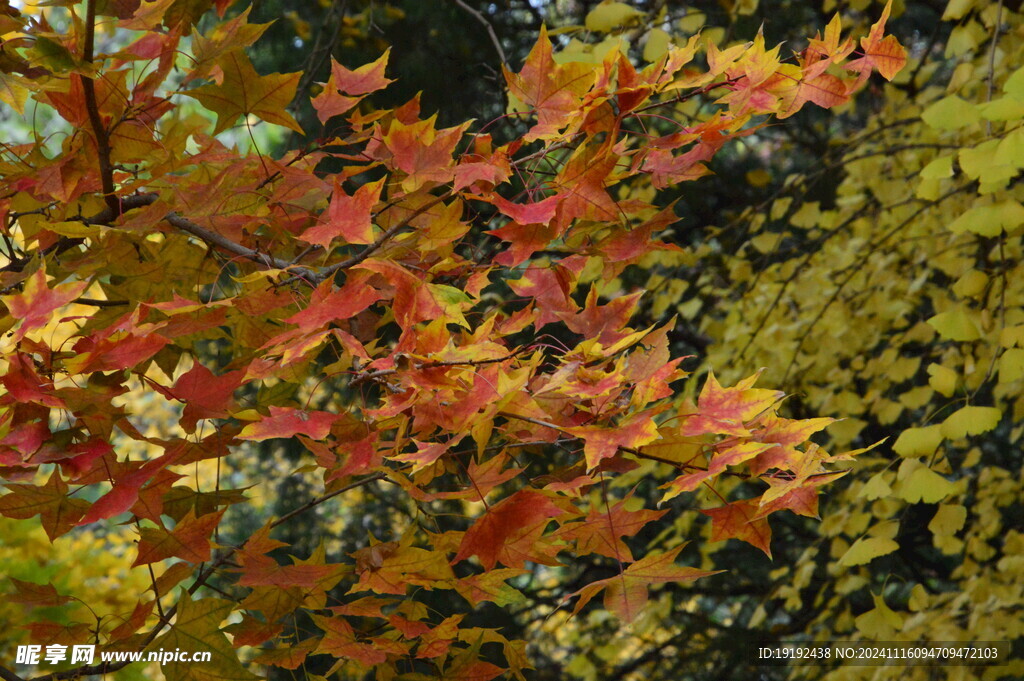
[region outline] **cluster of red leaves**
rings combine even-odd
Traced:
[[[0,167],[6,189],[0,197],[6,263],[0,270],[4,358],[0,380],[0,475],[8,481],[0,513],[17,520],[38,517],[52,540],[79,526],[130,515],[140,534],[134,565],[161,565],[153,591],[166,596],[179,583],[189,589],[158,621],[150,594],[119,627],[99,626],[101,646],[170,646],[182,637],[203,639],[215,651],[222,678],[248,678],[220,627],[231,611],[243,618],[226,629],[234,646],[272,646],[295,609],[313,610],[318,635],[264,653],[255,661],[294,669],[314,653],[370,668],[410,658],[430,662],[444,678],[486,681],[504,670],[480,657],[482,644],[500,644],[507,668],[521,677],[525,645],[487,629],[460,626],[460,613],[438,621],[410,590],[450,589],[471,608],[484,601],[507,602],[510,581],[535,565],[556,565],[574,555],[603,555],[618,573],[580,589],[577,611],[602,590],[606,607],[628,621],[644,606],[651,583],[686,582],[712,573],[675,565],[682,545],[636,558],[625,540],[668,514],[610,499],[605,482],[645,463],[664,485],[664,502],[729,474],[768,483],[763,494],[712,507],[713,539],[740,538],[769,553],[769,515],[784,510],[816,516],[818,486],[837,476],[824,465],[836,459],[807,442],[828,420],[790,421],[775,414],[782,393],[753,388],[754,377],[730,388],[709,377],[695,403],[673,401],[672,383],[686,376],[669,352],[668,325],[640,330],[629,326],[641,292],[605,297],[598,290],[653,250],[676,248],[655,238],[675,221],[674,212],[628,196],[627,183],[646,176],[658,188],[705,175],[704,163],[731,138],[751,134],[762,115],[789,116],[808,101],[827,107],[844,102],[875,67],[890,78],[904,61],[902,50],[876,23],[847,79],[834,73],[854,49],[835,23],[791,64],[758,41],[720,51],[708,45],[706,69],[695,68],[697,38],[641,70],[617,50],[597,64],[558,63],[544,34],[519,72],[506,74],[510,93],[529,109],[533,124],[522,137],[502,146],[463,125],[440,130],[415,99],[393,110],[373,109],[364,99],[388,85],[387,56],[353,71],[337,63],[313,107],[339,134],[280,159],[226,148],[215,136],[245,118],[301,129],[287,111],[301,74],[257,74],[244,50],[266,30],[242,13],[191,36],[191,57],[177,56],[201,4],[116,2],[99,19],[136,37],[115,53],[92,56],[93,8],[61,35],[40,19],[4,14],[1,34],[18,31],[6,49],[28,65],[3,73],[8,103],[18,109],[27,96],[52,107],[73,128],[55,155],[36,144],[5,148]],[[186,478],[193,465],[271,438],[298,438],[322,472],[326,492],[299,509],[300,513],[357,486],[390,480],[423,506],[460,499],[480,511],[455,530],[369,542],[349,560],[329,562],[323,552],[285,565],[267,554],[283,545],[269,537],[279,518],[238,547],[215,547],[212,537],[227,506],[246,501],[240,490],[201,491]],[[719,94],[720,110],[700,123],[653,135],[644,120],[693,95]],[[150,437],[144,400],[183,405],[175,432]],[[239,603],[191,596],[215,573],[233,575],[247,594]],[[92,626],[54,633],[65,644],[92,641]],[[184,110],[185,96],[217,115],[215,125]],[[145,460],[132,455],[134,441],[163,453]],[[216,366],[201,349],[212,341],[219,347]],[[78,490],[107,489],[92,503]],[[23,602],[35,587],[16,584]]]

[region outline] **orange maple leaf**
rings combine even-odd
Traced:
[[[729,503],[721,507],[700,511],[712,519],[711,541],[719,541],[731,538],[740,539],[763,551],[771,559],[770,543],[771,539],[771,529],[766,517],[760,514],[760,508],[756,500],[749,499]]]
[[[705,571],[694,568],[675,565],[676,558],[685,545],[685,543],[669,551],[659,554],[651,554],[625,568],[619,575],[589,584],[570,596],[581,596],[572,611],[575,616],[596,594],[604,590],[604,606],[624,621],[629,622],[634,620],[648,601],[648,585],[657,583],[688,582],[722,572],[721,570],[713,571]]]

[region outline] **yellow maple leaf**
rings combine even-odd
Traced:
[[[248,56],[240,49],[235,49],[223,55],[217,62],[222,75],[219,83],[208,84],[186,93],[197,100],[206,108],[216,113],[218,117],[214,134],[218,134],[233,125],[240,116],[252,114],[267,122],[283,126],[302,134],[302,128],[285,109],[294,97],[301,73],[282,74],[278,73],[261,76],[256,72]]]

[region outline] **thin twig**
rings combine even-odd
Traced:
[[[1003,5],[1003,0],[999,0],[997,4],[996,16],[994,22],[992,42],[989,57],[986,102],[991,101],[994,89],[994,75],[996,51],[1001,27],[1001,16]],[[991,121],[986,121],[986,134],[991,135],[992,124]]]
[[[464,0],[453,0],[458,6],[471,15],[485,27],[488,33],[502,64],[507,66],[508,62],[500,41],[494,30],[493,25],[478,11],[464,2]]]
[[[422,370],[434,368],[469,366],[478,366],[503,362],[514,358],[526,350],[525,346],[516,350],[503,357],[480,360],[457,360],[428,362],[416,365],[412,368],[415,370]],[[398,369],[383,369],[358,376],[349,383],[350,387],[379,378],[397,373]]]

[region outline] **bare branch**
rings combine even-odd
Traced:
[[[472,16],[478,21],[485,26],[486,29],[503,65],[507,65],[508,63],[506,56],[492,25],[481,13],[462,0],[453,0],[457,5]]]
[[[3,679],[3,681],[25,681],[23,678],[15,674],[11,671],[0,665],[0,679]]]

